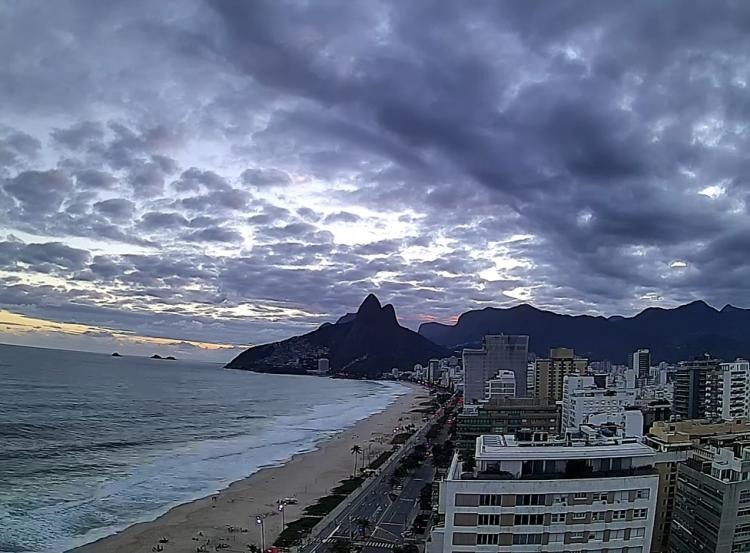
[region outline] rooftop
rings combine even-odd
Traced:
[[[567,444],[556,442],[551,443],[543,442],[530,442],[518,443],[512,435],[484,435],[477,438],[476,459],[484,461],[498,461],[502,460],[513,461],[547,460],[558,459],[570,460],[579,459],[583,460],[613,458],[647,458],[654,457],[655,451],[651,448],[636,441],[618,441],[611,443],[594,443],[590,444],[580,443]]]

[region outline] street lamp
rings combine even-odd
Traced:
[[[282,518],[282,532],[285,528],[285,506],[283,503],[279,503],[278,506],[278,510],[281,514]]]
[[[257,514],[256,519],[256,524],[260,526],[261,534],[261,536],[262,552],[265,553],[265,539],[264,524],[264,520],[262,516]]]

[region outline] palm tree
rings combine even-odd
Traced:
[[[356,472],[357,466],[358,456],[361,451],[361,447],[358,445],[354,445],[351,449],[351,451],[354,456],[354,469],[353,476],[356,476]]]

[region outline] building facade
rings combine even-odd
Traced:
[[[657,511],[651,552],[656,553],[665,553],[668,549],[668,543],[672,525],[675,497],[676,493],[678,464],[687,460],[695,444],[714,438],[724,441],[728,439],[737,440],[750,439],[750,424],[745,421],[714,422],[705,420],[689,420],[676,422],[656,421],[643,441],[657,452],[656,465],[659,476],[659,488],[657,496]]]
[[[597,444],[547,445],[518,443],[510,436],[482,436],[476,441],[476,470],[467,474],[456,456],[441,486],[438,512],[444,521],[433,528],[427,547],[427,553],[524,552],[648,552],[652,536],[658,478],[653,468],[654,450],[637,442],[614,442]]]
[[[632,367],[635,372],[637,378],[641,381],[646,381],[650,375],[649,373],[651,364],[651,357],[649,349],[640,349],[632,354]]]
[[[479,349],[463,349],[464,384],[464,400],[466,404],[476,403],[484,399],[486,383],[501,370],[508,370],[514,372],[516,385],[516,396],[521,397],[526,397],[526,370],[528,359],[528,349],[529,337],[524,335],[486,335],[483,340],[483,347]]]
[[[707,418],[707,405],[706,396],[708,375],[719,368],[720,361],[707,356],[701,359],[680,362],[674,377],[674,385],[673,414],[683,419],[702,419]]]
[[[556,406],[535,398],[518,398],[514,399],[491,400],[481,405],[466,405],[457,418],[457,447],[464,451],[473,451],[478,437],[484,434],[514,434],[520,431],[553,435],[559,431],[559,412]]]
[[[699,551],[707,553],[736,553],[750,551],[750,446],[746,440],[729,444],[720,440],[710,440],[693,449],[687,461],[678,465],[675,500],[668,551],[672,553],[680,553],[688,551]]]
[[[628,428],[627,436],[641,436],[643,429],[642,415],[639,410],[637,414],[627,409],[636,405],[636,388],[601,388],[595,385],[593,376],[567,376],[564,381],[562,400],[561,427],[562,431],[576,431],[581,425],[591,422],[602,424],[607,421],[616,423]]]
[[[551,348],[549,358],[536,360],[536,367],[535,397],[551,402],[561,401],[562,397],[564,380],[566,376],[586,376],[588,362],[586,358],[576,357],[573,348]]]
[[[729,363],[720,363],[716,370],[711,371],[707,374],[705,395],[706,407],[706,417],[727,420],[732,420],[738,418],[747,418],[750,413],[748,412],[750,385],[749,379],[750,373],[750,363],[742,358]]]
[[[485,400],[489,400],[505,398],[516,398],[516,387],[515,376],[512,371],[504,370],[500,370],[496,376],[487,381],[485,392]]]

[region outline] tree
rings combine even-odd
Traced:
[[[360,446],[358,445],[354,445],[351,449],[351,451],[354,456],[354,470],[353,475],[356,476],[356,475],[358,456],[361,452],[362,451]]]

